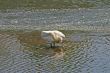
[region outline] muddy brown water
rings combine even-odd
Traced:
[[[43,40],[41,39],[40,35],[40,31],[33,31],[29,32],[21,31],[0,31],[0,73],[109,73],[110,71],[110,33],[108,32],[87,32],[71,31],[67,30],[66,31],[62,31],[66,36],[64,44],[63,42],[63,47],[59,46],[54,48],[50,48],[48,44]]]

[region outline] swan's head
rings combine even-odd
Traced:
[[[63,43],[64,41],[65,36],[62,32],[56,31],[51,32],[49,33],[53,38],[56,43]]]

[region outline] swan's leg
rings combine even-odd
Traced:
[[[54,47],[55,47],[55,42],[51,42],[53,43],[50,43],[51,48]]]
[[[50,43],[51,49],[53,47],[52,43]]]
[[[53,42],[53,46],[55,47],[55,42]]]

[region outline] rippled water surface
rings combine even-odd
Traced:
[[[109,73],[110,71],[110,33],[106,32],[107,33],[99,32],[90,32],[72,31],[68,30],[64,31],[65,30],[61,31],[66,35],[65,42],[63,43],[63,47],[60,46],[55,48],[50,48],[48,44],[43,40],[41,39],[40,35],[40,31],[30,31],[32,32],[26,31],[1,31],[0,34],[0,73]]]
[[[8,3],[9,2],[0,1],[4,4],[0,5],[0,9],[1,9],[3,5],[3,10],[0,10],[0,73],[109,73],[110,71],[110,15],[109,0],[103,0],[99,1],[99,0],[92,1],[88,0],[89,1],[85,2],[87,0],[81,2],[78,0],[75,4],[73,0],[66,0],[65,0],[66,4],[70,1],[70,4],[73,1],[72,4],[69,9],[34,9],[30,10],[32,6],[33,7],[37,7],[32,3],[37,3],[33,0],[30,2],[23,0],[21,0],[25,3],[24,7],[30,7],[30,9],[24,9],[20,8],[16,9],[5,9],[5,7]],[[49,44],[46,44],[46,41],[42,40],[40,36],[40,32],[43,30],[57,30],[57,29],[62,31],[66,36],[65,40],[63,44],[57,44],[58,46],[54,48],[50,48]],[[93,9],[89,9],[88,5],[93,5],[93,8],[96,4],[97,6]],[[22,4],[19,0],[17,5],[18,7],[22,6]],[[77,9],[71,9],[71,7],[74,3],[75,5]],[[9,6],[13,8],[16,4],[15,5],[11,2]],[[50,1],[50,8],[51,8],[51,3],[54,3]],[[40,6],[44,5],[45,8],[47,6],[43,4]],[[63,3],[62,3],[61,7],[63,8]],[[69,6],[67,5],[64,4],[64,6]],[[57,2],[59,1],[55,0],[53,0]],[[61,3],[57,4],[60,5]],[[96,3],[95,5],[93,4]]]
[[[109,25],[110,21],[110,9],[108,8],[104,8],[106,9],[66,9],[60,10],[56,9],[52,9],[36,10],[31,11],[27,10],[29,11],[21,10],[10,10],[0,11],[0,24],[3,25],[28,25],[32,24],[30,25],[60,25],[58,24],[63,25],[67,25],[65,24],[72,25],[92,25],[92,26],[94,25],[99,26],[103,25],[104,26]]]
[[[95,30],[110,31],[110,10],[109,8],[105,9],[107,8],[103,9],[64,9],[60,10],[56,9],[52,9],[36,10],[31,10],[33,11],[27,10],[28,11],[22,10],[10,10],[10,9],[8,10],[0,11],[0,29],[23,29],[36,30],[40,30],[44,29],[42,30],[58,29],[63,30],[61,29],[66,30],[93,30],[91,31]]]

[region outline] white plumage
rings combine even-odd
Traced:
[[[50,43],[51,47],[55,46],[55,43],[62,43],[64,38],[65,38],[65,36],[62,32],[55,30],[51,31],[42,31],[41,33],[41,37],[46,41],[49,43]]]

